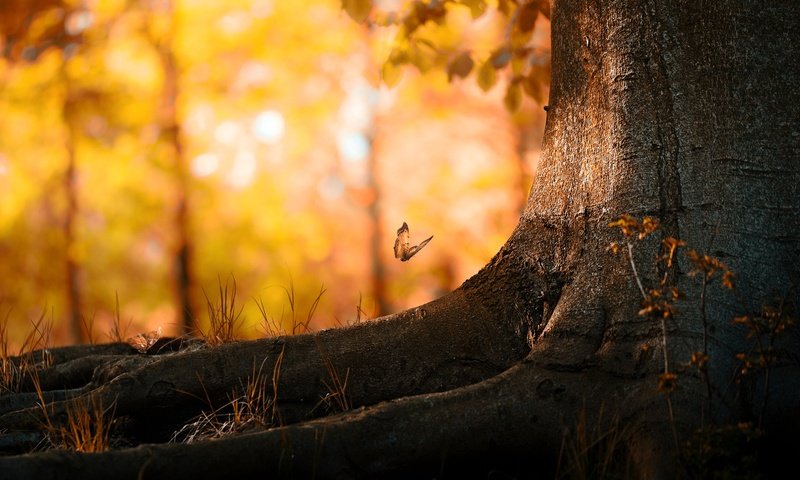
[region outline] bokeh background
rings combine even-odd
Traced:
[[[543,108],[527,96],[514,114],[504,106],[504,77],[486,93],[470,78],[450,75],[435,62],[467,50],[485,58],[503,37],[505,23],[490,12],[474,20],[468,8],[453,3],[445,24],[426,31],[437,51],[429,66],[402,69],[403,78],[390,88],[381,83],[381,69],[391,50],[397,27],[357,24],[343,12],[339,0],[1,0],[0,9],[0,312],[6,342],[13,351],[44,318],[51,344],[107,341],[116,321],[126,336],[159,328],[169,336],[208,326],[207,300],[217,300],[219,288],[236,284],[237,308],[242,308],[240,338],[264,336],[262,306],[273,321],[286,329],[293,309],[303,318],[320,297],[309,329],[317,330],[371,318],[423,303],[454,289],[487,262],[513,230],[535,173],[544,121]],[[434,234],[434,240],[408,263],[393,259],[394,232],[406,220],[414,241]],[[538,20],[531,44],[549,64],[549,29],[545,19]],[[404,2],[383,1],[385,11],[402,8]]]

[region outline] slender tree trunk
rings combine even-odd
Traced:
[[[489,264],[455,291],[431,303],[352,328],[295,337],[256,341],[159,357],[145,356],[93,368],[92,382],[82,388],[108,403],[116,401],[118,415],[135,423],[179,426],[201,398],[222,403],[230,389],[252,375],[254,363],[273,376],[272,396],[283,413],[280,427],[193,445],[153,445],[94,455],[58,452],[0,458],[0,470],[21,476],[55,476],[172,478],[177,475],[372,477],[390,474],[442,475],[461,464],[461,474],[488,475],[488,468],[524,477],[554,469],[560,452],[581,454],[582,445],[595,444],[626,451],[641,478],[674,478],[682,465],[679,444],[706,421],[736,422],[755,418],[777,440],[767,452],[789,453],[800,424],[799,343],[796,332],[760,351],[747,345],[746,330],[731,323],[734,316],[784,318],[798,306],[800,207],[800,89],[800,64],[786,60],[800,57],[800,3],[787,1],[761,5],[733,1],[565,0],[552,2],[553,76],[542,162],[519,226]],[[669,236],[721,258],[736,274],[734,292],[689,275],[696,266],[681,254],[672,268],[655,260]],[[615,256],[607,250],[620,234],[608,224],[624,212],[658,218],[662,230]],[[685,295],[668,320],[639,315],[644,294],[665,278]],[[0,403],[0,428],[15,432],[36,428],[34,401],[12,395],[15,402]],[[352,411],[320,418],[314,405],[330,395],[331,367],[348,373],[347,395]],[[766,367],[741,377],[740,352],[760,353]],[[696,352],[707,352],[709,379],[686,367]],[[678,374],[678,389],[667,388],[664,372]],[[67,401],[54,402],[54,415],[66,412]],[[761,312],[777,296],[778,308]],[[710,402],[704,397],[711,382],[714,394]],[[786,462],[791,456],[777,454],[772,460]]]
[[[383,190],[380,179],[380,164],[378,155],[375,148],[376,136],[380,131],[380,117],[375,110],[375,105],[370,105],[372,121],[363,133],[367,138],[369,145],[369,155],[367,160],[366,187],[370,192],[370,201],[367,208],[371,232],[369,249],[370,253],[370,272],[372,291],[375,302],[375,316],[382,316],[388,314],[391,310],[390,304],[386,289],[386,269],[384,265],[385,252],[392,241],[387,238],[383,227],[382,200]],[[373,38],[373,27],[364,28],[363,37],[365,43],[371,42]],[[377,71],[378,67],[372,60],[372,53],[367,51],[363,53],[367,58],[367,63]],[[368,99],[361,101],[372,102]]]
[[[171,149],[176,191],[174,218],[174,227],[176,235],[176,243],[174,247],[173,270],[178,311],[178,320],[184,332],[196,332],[198,327],[196,323],[197,309],[193,291],[195,283],[193,267],[193,252],[194,248],[190,230],[189,183],[189,171],[182,138],[181,125],[177,109],[180,73],[174,53],[172,42],[174,26],[174,6],[169,0],[164,3],[162,15],[168,16],[171,23],[170,29],[161,41],[157,41],[157,49],[164,73],[164,84],[161,105],[162,139]]]
[[[383,229],[383,218],[381,208],[381,187],[378,175],[378,159],[374,149],[374,130],[369,133],[370,152],[368,157],[367,174],[367,188],[372,192],[367,209],[368,213],[371,233],[369,249],[370,253],[370,275],[372,287],[372,293],[375,300],[376,316],[386,315],[390,311],[386,288],[386,276],[383,260],[386,256],[382,254],[389,244]]]
[[[79,211],[78,198],[76,144],[77,140],[76,114],[73,87],[68,77],[65,73],[63,77],[66,90],[64,102],[62,108],[62,117],[66,131],[65,146],[67,157],[67,164],[63,179],[64,192],[66,199],[66,209],[64,213],[63,229],[65,248],[65,287],[66,293],[69,331],[72,343],[83,343],[92,332],[84,332],[83,326],[79,256],[77,252],[76,224]]]

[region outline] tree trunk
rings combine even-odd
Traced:
[[[374,298],[376,316],[386,315],[390,311],[386,288],[386,271],[383,264],[384,257],[381,253],[389,242],[386,241],[383,228],[383,218],[381,206],[382,198],[382,187],[379,180],[378,171],[378,158],[374,149],[374,141],[375,129],[366,133],[369,143],[369,151],[366,170],[366,187],[369,191],[370,196],[367,206],[367,211],[369,222],[369,248],[371,292]]]
[[[49,452],[0,458],[0,471],[23,477],[68,477],[167,478],[190,475],[355,477],[507,473],[523,478],[557,469],[557,458],[579,464],[582,444],[623,450],[640,478],[669,478],[681,473],[685,458],[678,447],[696,427],[717,423],[756,420],[774,438],[799,428],[798,335],[789,333],[770,350],[756,350],[767,363],[748,377],[731,376],[747,359],[735,353],[749,352],[745,329],[730,322],[735,316],[764,317],[762,306],[782,302],[771,318],[785,318],[798,303],[800,208],[800,114],[798,107],[800,8],[797,2],[596,1],[560,0],[552,4],[552,83],[542,159],[526,208],[515,232],[489,264],[454,292],[432,303],[352,328],[132,359],[97,367],[88,386],[70,385],[117,403],[116,414],[162,442],[157,430],[175,430],[205,402],[217,405],[256,368],[272,382],[280,426],[195,444],[147,445],[100,454]],[[722,260],[736,274],[733,292],[708,283],[708,277],[689,275],[697,267],[681,253],[672,268],[655,259],[669,236]],[[658,218],[661,230],[616,255],[606,250],[621,235],[608,223],[623,213]],[[644,295],[664,280],[684,293],[672,318],[640,316]],[[319,398],[332,399],[332,369],[347,377],[346,397],[352,410],[320,418]],[[35,428],[33,404],[28,410],[16,407],[0,414],[0,430],[18,431]],[[705,369],[685,370],[694,351],[709,355]],[[672,389],[665,373],[678,373],[678,389]],[[54,402],[56,419],[69,402]]]
[[[83,327],[80,272],[80,257],[78,253],[76,235],[76,224],[79,212],[78,199],[76,144],[77,138],[75,90],[65,70],[62,75],[66,91],[62,111],[62,117],[66,131],[65,143],[67,158],[67,165],[63,180],[64,191],[67,205],[64,214],[63,228],[65,247],[65,286],[67,303],[69,335],[73,343],[82,343],[91,336],[92,332],[85,332]]]
[[[173,271],[177,311],[177,321],[184,333],[196,334],[199,327],[196,322],[198,311],[193,290],[195,284],[193,264],[193,255],[194,247],[190,233],[189,200],[189,170],[182,138],[180,121],[178,117],[179,71],[173,48],[174,18],[174,8],[171,0],[163,2],[161,15],[170,20],[168,31],[163,32],[164,38],[155,41],[164,76],[164,83],[160,110],[162,134],[162,140],[168,145],[171,152],[176,191],[174,218],[174,227],[176,238],[173,253]]]

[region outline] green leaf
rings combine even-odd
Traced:
[[[480,88],[485,92],[489,90],[493,87],[497,80],[496,70],[490,61],[486,61],[480,68],[477,73],[477,82]]]
[[[464,78],[469,75],[474,65],[474,62],[470,55],[470,53],[465,51],[460,54],[456,57],[448,64],[447,68],[448,82],[451,82],[454,77]]]
[[[518,83],[512,82],[508,87],[504,99],[504,103],[508,111],[513,113],[518,109],[521,103],[522,97],[522,92],[521,88]]]
[[[373,7],[372,0],[342,0],[342,7],[353,20],[357,22],[362,23],[366,20]]]

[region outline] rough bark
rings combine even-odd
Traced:
[[[276,402],[284,412],[284,426],[192,445],[149,445],[94,455],[54,452],[0,458],[0,471],[26,476],[101,478],[113,472],[121,478],[163,478],[193,475],[364,477],[409,473],[440,474],[459,461],[471,469],[485,457],[512,458],[502,468],[523,478],[554,467],[565,429],[573,428],[581,411],[600,432],[613,431],[614,417],[624,424],[626,449],[642,478],[669,478],[677,473],[675,436],[681,439],[711,416],[720,421],[738,421],[744,410],[759,409],[768,432],[797,431],[800,411],[797,334],[783,344],[786,362],[772,367],[768,391],[762,376],[751,393],[729,389],[734,353],[745,348],[745,332],[731,324],[733,316],[756,312],[777,295],[787,305],[798,305],[800,206],[800,94],[797,87],[800,27],[798,2],[608,0],[602,1],[563,0],[552,3],[552,83],[542,162],[518,228],[490,263],[458,290],[430,304],[353,328],[168,354],[134,368],[96,370],[89,387],[106,400],[117,400],[118,415],[144,421],[160,412],[159,422],[180,421],[197,407],[194,396],[219,401],[258,366],[271,373],[283,352]],[[710,411],[704,410],[705,385],[700,376],[686,374],[669,398],[674,415],[670,421],[666,396],[655,387],[664,367],[664,335],[659,322],[638,315],[641,296],[627,259],[605,251],[616,236],[607,223],[624,212],[659,218],[662,237],[673,236],[722,258],[737,275],[736,291],[704,290],[682,256],[671,279],[686,295],[666,332],[670,369],[684,362],[707,341],[715,393]],[[325,356],[340,371],[348,369],[353,411],[321,418],[314,407],[325,393]],[[634,255],[643,284],[653,286],[661,275],[654,262],[661,239],[653,237],[637,245]],[[30,429],[30,409],[0,414],[0,428],[15,432]],[[534,463],[520,467],[515,461],[533,454]]]

